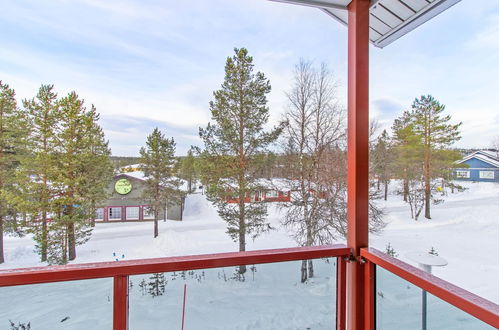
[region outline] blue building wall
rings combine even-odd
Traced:
[[[457,178],[457,180],[472,181],[495,182],[499,182],[499,167],[498,167],[475,158],[472,158],[462,163],[469,166],[469,168],[462,168],[458,170],[466,170],[470,172],[470,178]],[[494,171],[494,179],[484,179],[479,177],[480,168],[482,170],[486,169],[488,171]]]

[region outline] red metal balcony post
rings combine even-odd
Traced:
[[[376,300],[375,302],[376,283],[376,279],[375,270],[376,272],[375,264],[368,260],[364,265],[365,275],[364,299],[365,321],[365,325],[364,329],[369,330],[373,330],[376,328],[375,323],[375,314],[376,310],[375,306]]]
[[[113,309],[113,330],[127,330],[128,328],[128,276],[124,275],[114,276]]]
[[[345,330],[346,326],[345,321],[346,323],[346,262],[345,257],[337,257],[337,278],[336,297],[337,301],[336,310],[336,330]]]
[[[364,301],[364,270],[360,260],[360,249],[368,246],[368,215],[369,165],[368,149],[369,127],[368,91],[369,85],[368,75],[369,67],[369,12],[370,0],[353,0],[348,7],[348,205],[347,209],[348,227],[347,244],[352,250],[356,261],[347,263],[347,329],[361,329],[365,328]]]

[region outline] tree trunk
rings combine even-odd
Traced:
[[[245,210],[244,203],[244,198],[242,198],[242,200],[240,195],[239,205],[240,209],[239,222],[239,251],[241,252],[245,251],[245,235],[246,231],[244,214]],[[241,275],[245,273],[246,271],[246,267],[245,265],[241,265],[240,267],[239,265],[239,274]]]
[[[41,246],[41,261],[43,262],[47,261],[47,241],[48,237],[47,222],[47,212],[43,210],[42,215],[42,236],[41,241],[42,239]]]
[[[384,184],[384,200],[387,201],[388,189],[388,181],[385,181]]]
[[[95,227],[95,220],[96,210],[96,206],[94,201],[92,201],[91,208],[92,212],[91,223],[91,227]]]
[[[4,233],[3,230],[3,216],[0,216],[0,263],[4,263],[4,248],[3,237]]]
[[[76,259],[76,247],[75,230],[74,223],[72,222],[68,224],[68,256],[70,261]]]
[[[68,238],[68,231],[66,226],[66,231],[63,236],[62,241],[62,264],[66,264],[68,260],[67,258],[68,252],[67,248]]]
[[[314,276],[314,271],[313,264],[313,260],[308,260],[308,272],[309,278],[315,277]]]
[[[158,218],[157,213],[154,219],[154,238],[158,237],[159,234],[158,229]]]
[[[431,193],[430,187],[430,183],[426,181],[425,186],[425,218],[430,219],[431,219],[430,212]]]
[[[301,269],[301,283],[302,283],[306,282],[307,278],[307,260],[303,260],[302,262]]]
[[[313,246],[312,227],[311,221],[312,222],[309,215],[308,219],[307,228],[307,246]],[[313,276],[313,264],[312,260],[308,260],[308,278],[314,277]]]
[[[403,186],[403,201],[406,202],[408,201],[409,188],[409,184],[408,179],[404,179]]]

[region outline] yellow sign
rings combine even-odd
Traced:
[[[132,185],[130,181],[126,179],[119,179],[115,184],[115,190],[118,194],[125,195],[129,193],[132,189]]]

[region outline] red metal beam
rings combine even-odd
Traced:
[[[32,284],[111,277],[122,275],[133,275],[166,272],[236,266],[241,265],[258,264],[291,261],[331,257],[346,256],[351,251],[344,244],[327,246],[305,247],[251,251],[243,252],[210,254],[190,256],[145,259],[125,261],[78,264],[61,266],[41,267],[5,270],[0,271],[0,287],[6,286]]]
[[[368,144],[369,132],[369,97],[369,13],[370,0],[352,0],[348,7],[348,202],[347,211],[348,225],[347,244],[352,250],[356,261],[347,263],[347,329],[364,329],[364,274],[363,267],[359,262],[358,258],[361,248],[368,246],[368,221],[369,159],[368,154],[369,148]]]
[[[373,263],[387,270],[413,284],[466,312],[494,327],[499,329],[499,305],[496,304],[467,291],[437,277],[422,270],[390,256],[373,248],[361,249],[361,256]]]
[[[128,280],[129,280],[128,276],[119,275],[114,277],[113,298],[113,330],[128,330]]]

